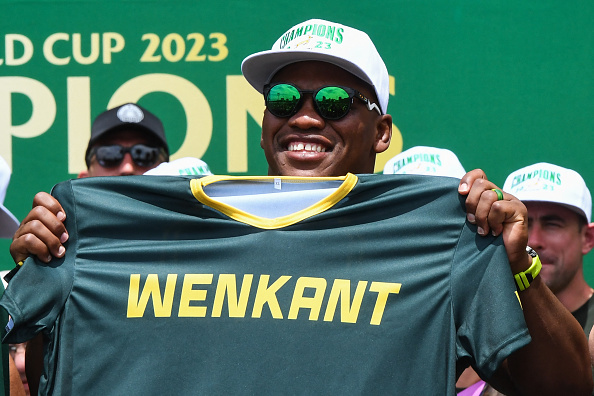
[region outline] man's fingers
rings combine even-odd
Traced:
[[[45,192],[38,192],[35,196],[33,200],[33,208],[38,207],[43,207],[45,208],[55,215],[58,220],[62,221],[66,218],[65,213],[61,205],[54,197],[49,194]]]
[[[57,257],[63,256],[65,250],[60,239],[39,220],[32,220],[22,225],[19,229],[19,236],[14,238],[11,244],[10,249],[11,254],[16,262],[21,261],[30,255],[34,255],[44,262],[49,262],[51,259],[50,255]]]
[[[466,173],[461,179],[458,190],[461,195],[467,195],[470,191],[475,181],[481,179],[487,179],[486,175],[484,171],[480,169],[475,169]]]
[[[474,179],[472,186],[467,195],[465,203],[468,219],[471,223],[475,224],[483,229],[487,228],[486,233],[488,233],[488,226],[486,219],[488,212],[487,208],[496,200],[496,194],[492,191],[484,196],[482,194],[497,186],[485,179]],[[481,200],[485,200],[482,203]]]
[[[495,222],[495,217],[497,217],[502,220],[498,215],[492,214],[492,206],[497,203],[497,195],[493,191],[489,190],[485,190],[481,193],[479,201],[476,205],[475,214],[475,223],[478,229],[478,233],[481,235],[487,235],[488,233],[492,233],[492,226]],[[491,220],[493,221],[489,221],[489,217],[491,215],[493,216]]]
[[[525,250],[528,238],[527,225],[527,211],[525,205],[514,196],[500,190],[496,185],[484,178],[484,172],[476,170],[465,175],[459,186],[459,193],[464,195],[462,191],[464,183],[473,183],[467,186],[468,190],[465,204],[467,212],[468,221],[477,225],[477,232],[481,235],[491,234],[496,236],[502,234],[510,265],[514,273],[525,268],[527,257]],[[492,190],[498,188],[499,194]],[[502,194],[503,200],[499,199]]]
[[[504,242],[510,263],[520,263],[522,266],[526,258],[525,248],[527,243],[527,211],[525,205],[512,195],[503,192],[504,200],[499,200],[496,192],[490,189],[483,191],[480,195],[480,200],[477,204],[475,215],[475,221],[479,234],[484,235],[490,233],[495,236],[502,234]]]
[[[519,220],[523,221],[524,218],[519,216],[521,215],[520,208],[517,204],[520,201],[507,200],[495,200],[491,206],[486,220],[492,234],[496,236],[503,232],[505,224],[514,222]]]
[[[486,235],[490,233],[496,236],[500,234],[504,227],[504,223],[512,214],[516,207],[515,205],[509,207],[506,203],[514,200],[519,202],[515,197],[502,191],[493,183],[485,179],[474,179],[473,184],[468,194],[466,201],[466,207],[468,220],[477,226],[479,235]],[[499,194],[493,190],[495,189],[499,190]],[[503,200],[499,199],[501,193]]]
[[[10,246],[10,252],[16,264],[17,263],[24,260],[31,255],[36,256],[43,262],[49,262],[51,259],[51,255],[45,242],[43,242],[33,234],[28,233],[23,235],[18,238],[14,239]]]
[[[59,202],[49,194],[42,192],[35,195],[32,209],[25,218],[16,232],[10,247],[10,252],[15,262],[22,261],[31,255],[36,256],[42,261],[47,262],[51,261],[51,256],[60,257],[64,255],[65,249],[63,245],[68,239],[68,235],[63,222],[65,218],[65,214],[63,209]]]
[[[13,239],[17,238],[27,233],[33,233],[49,231],[54,235],[63,243],[68,239],[66,229],[62,221],[52,212],[44,206],[35,206],[25,218],[16,232]]]

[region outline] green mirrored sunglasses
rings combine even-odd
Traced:
[[[291,84],[285,83],[278,83],[271,85],[265,85],[264,90],[265,104],[270,113],[278,117],[289,117],[296,113],[302,106],[304,94],[312,94],[315,108],[319,115],[325,119],[336,120],[341,118],[347,115],[353,102],[353,98],[356,97],[363,101],[369,110],[376,110],[381,116],[381,111],[378,106],[357,90],[348,87],[336,86],[325,86],[317,90],[302,90]]]

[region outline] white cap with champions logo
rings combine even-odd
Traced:
[[[445,176],[449,177],[462,178],[466,172],[464,168],[455,154],[449,150],[425,146],[416,146],[402,152],[389,160],[384,167],[383,174],[413,174],[422,175]]]
[[[548,163],[538,163],[520,169],[515,171],[508,176],[503,186],[503,190],[513,195],[521,201],[531,201],[550,202],[563,205],[571,209],[584,216],[591,223],[592,198],[583,178],[576,172],[572,170]]]
[[[264,87],[281,68],[293,63],[312,60],[331,63],[344,69],[371,85],[375,90],[383,115],[387,112],[389,96],[389,75],[385,64],[372,41],[367,34],[361,31],[341,24],[319,19],[312,19],[294,26],[285,32],[274,44],[271,50],[264,51],[253,54],[244,59],[242,63],[242,73],[247,80],[258,92],[262,93]]]

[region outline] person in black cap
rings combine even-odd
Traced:
[[[140,175],[162,163],[169,160],[169,150],[162,122],[154,115],[145,109],[133,103],[127,103],[106,111],[98,115],[92,124],[91,137],[85,155],[86,169],[80,173],[78,177],[103,176]]]
[[[78,177],[141,175],[162,163],[169,161],[169,150],[162,122],[152,113],[134,103],[126,103],[103,112],[96,117],[92,125],[90,139],[85,154],[87,169],[80,172]],[[28,342],[26,354],[29,389],[36,395],[43,365],[42,358],[42,337],[36,337]],[[10,237],[18,227],[18,222],[14,227],[6,237]]]

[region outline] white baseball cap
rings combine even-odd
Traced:
[[[16,217],[3,205],[10,179],[11,175],[11,171],[9,166],[4,159],[0,156],[0,238],[6,239],[13,237],[20,224]]]
[[[292,63],[311,60],[331,63],[347,71],[373,86],[383,115],[387,112],[389,97],[389,78],[386,66],[373,43],[367,34],[361,31],[341,24],[319,19],[312,19],[294,26],[285,32],[274,44],[271,50],[259,52],[246,57],[242,63],[242,73],[247,80],[258,92],[262,93],[264,87],[280,69]]]
[[[152,169],[144,173],[144,175],[153,175],[176,176],[184,175],[197,176],[201,176],[212,175],[208,165],[203,161],[199,159],[191,157],[185,157],[169,162],[164,162]]]
[[[451,150],[425,146],[416,146],[402,152],[389,160],[384,167],[383,174],[413,174],[422,175],[445,176],[458,178],[462,178],[466,172],[456,155]]]
[[[531,201],[550,202],[563,205],[571,209],[584,216],[591,223],[592,198],[584,180],[578,173],[572,170],[548,163],[538,163],[520,169],[515,171],[508,176],[504,183],[503,190],[513,195],[522,201]]]

